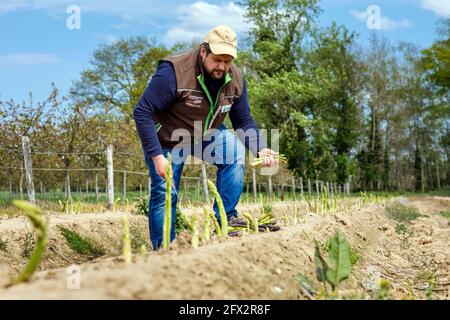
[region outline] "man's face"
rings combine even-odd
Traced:
[[[202,58],[204,71],[212,78],[217,80],[222,79],[229,70],[232,62],[233,61],[233,57],[229,55],[216,55],[212,53],[206,55],[206,50],[202,47],[200,51],[200,54]]]

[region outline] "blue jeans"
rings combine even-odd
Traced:
[[[243,188],[245,148],[241,142],[229,131],[222,125],[217,132],[216,136],[209,141],[203,141],[201,144],[193,145],[188,148],[162,148],[163,154],[167,159],[169,151],[172,156],[172,166],[174,187],[172,187],[172,210],[171,241],[175,240],[175,220],[180,180],[186,158],[190,154],[208,163],[216,166],[218,170],[217,172],[216,187],[222,199],[228,220],[232,217],[236,217],[238,214],[235,208],[240,198]],[[153,161],[144,152],[146,163],[149,169],[151,180],[151,187],[149,205],[149,220],[150,236],[152,244],[154,250],[158,250],[162,244],[164,213],[165,203],[166,181],[157,174]],[[216,201],[213,207],[217,219],[220,224],[220,216]],[[201,155],[197,151],[201,150]]]

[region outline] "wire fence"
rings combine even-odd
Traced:
[[[139,154],[127,152],[114,152],[111,145],[107,147],[105,151],[95,152],[76,152],[32,151],[28,137],[22,137],[22,147],[14,149],[1,147],[0,150],[20,155],[21,164],[10,166],[0,163],[0,191],[6,192],[10,198],[18,197],[25,198],[25,189],[26,195],[30,202],[35,202],[36,194],[48,196],[63,192],[67,198],[71,198],[73,193],[95,196],[96,201],[107,198],[108,207],[112,207],[117,196],[127,199],[127,193],[139,192],[140,197],[147,194],[151,188],[151,181],[148,170],[145,165],[143,154]],[[293,176],[288,170],[282,170],[282,174],[270,175],[261,175],[256,168],[249,168],[244,179],[243,192],[257,200],[261,192],[271,195],[277,192],[282,198],[285,193],[290,193],[294,199],[298,195],[306,194],[310,196],[324,192],[330,193],[351,194],[351,175],[347,183],[341,184],[334,182],[300,178]],[[209,194],[207,184],[207,179],[213,180],[214,170],[213,166],[202,163],[199,170],[190,170],[191,175],[184,173],[180,178],[179,189],[186,194],[193,191],[198,196],[203,195],[206,202],[209,202]],[[38,156],[49,156],[62,156],[83,157],[101,156],[96,166],[92,168],[81,167],[70,167],[70,164],[57,162],[60,167],[49,168],[47,167],[31,166]],[[121,166],[132,159],[139,165],[130,166],[134,169],[116,169],[115,165]]]

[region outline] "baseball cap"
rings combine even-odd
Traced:
[[[213,54],[220,55],[225,54],[230,55],[235,58],[237,58],[237,36],[235,32],[229,27],[224,25],[219,25],[213,29],[208,32],[204,39],[204,42],[208,43]]]

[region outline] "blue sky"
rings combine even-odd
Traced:
[[[44,100],[50,92],[52,81],[63,94],[70,88],[71,81],[78,78],[80,71],[88,67],[92,52],[101,44],[111,43],[122,37],[134,35],[142,35],[154,38],[159,42],[169,46],[178,41],[189,41],[194,38],[199,39],[211,28],[219,24],[231,25],[240,35],[244,35],[249,26],[243,21],[244,9],[229,1],[130,0],[126,1],[110,0],[91,1],[87,0],[0,0],[0,99],[27,100],[29,91],[33,93],[34,101]],[[360,34],[359,41],[363,43],[371,32],[367,26],[367,8],[372,5],[379,6],[381,13],[381,29],[374,31],[394,42],[406,41],[415,43],[422,47],[429,46],[434,40],[437,21],[442,18],[450,17],[450,0],[321,0],[321,6],[323,11],[319,18],[320,25],[326,26],[335,21]],[[65,26],[70,14],[65,11],[71,5],[77,5],[81,11],[81,29],[70,30]]]

